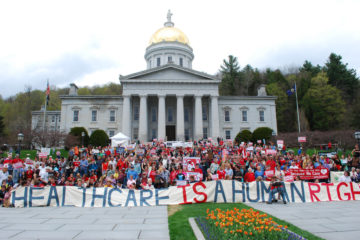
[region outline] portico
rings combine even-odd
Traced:
[[[145,94],[141,95],[133,94],[126,95],[124,98],[123,115],[123,132],[133,138],[137,138],[141,141],[150,141],[154,138],[166,140],[176,140],[181,141],[201,138],[210,136],[217,137],[219,133],[217,96],[181,94],[170,94],[162,93],[160,94]]]

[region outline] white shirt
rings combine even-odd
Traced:
[[[6,170],[5,174],[1,169],[0,174],[0,185],[1,185],[3,180],[7,180],[9,175],[9,174]]]
[[[351,180],[350,176],[347,176],[347,177],[344,175],[339,178],[339,182],[343,182],[350,183],[351,181]]]

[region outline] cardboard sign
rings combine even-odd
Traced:
[[[39,154],[39,158],[47,158],[47,153],[44,153],[40,152]]]
[[[192,172],[195,168],[196,164],[200,164],[200,157],[184,157],[183,160],[183,165],[187,170],[188,172]]]
[[[283,148],[284,144],[284,141],[282,140],[277,140],[277,144],[278,148]]]
[[[268,155],[276,155],[277,153],[277,151],[272,149],[267,149],[265,151],[267,156]]]
[[[80,166],[80,161],[73,161],[73,166],[78,167]]]
[[[292,175],[286,175],[288,176],[284,176],[284,182],[293,182],[294,180],[294,176]]]
[[[267,178],[271,178],[273,175],[274,177],[275,171],[273,170],[266,170],[264,173],[264,174]]]
[[[306,137],[298,137],[298,142],[301,143],[299,142],[304,142],[305,144],[306,140]]]
[[[21,161],[20,161],[18,162],[17,162],[13,164],[12,164],[14,169],[18,169],[23,167],[23,165]]]

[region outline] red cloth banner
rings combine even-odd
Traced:
[[[290,169],[291,173],[295,176],[299,176],[301,180],[321,179],[327,179],[329,176],[329,170],[325,168],[321,168],[323,169]]]

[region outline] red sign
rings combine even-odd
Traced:
[[[47,158],[47,153],[39,153],[39,158]]]
[[[267,170],[266,172],[265,170],[265,176],[268,178],[272,178],[270,177],[274,176],[275,172],[274,170]]]
[[[80,166],[80,161],[73,161],[73,166],[77,167]]]
[[[299,176],[301,180],[320,179],[327,179],[328,177],[329,170],[325,168],[321,168],[323,169],[290,169],[291,173],[295,176]]]
[[[288,176],[284,176],[284,182],[293,182],[294,180],[294,176],[292,175],[286,175]]]
[[[298,142],[306,142],[306,137],[298,137]]]

